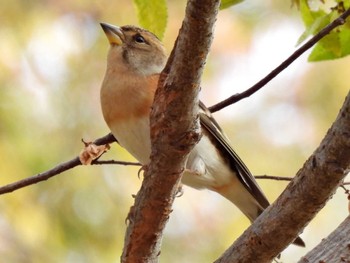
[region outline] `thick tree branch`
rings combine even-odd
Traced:
[[[324,205],[347,174],[350,163],[350,93],[349,93],[335,121],[318,148],[299,171],[296,176],[277,200],[269,207],[264,212],[244,233],[216,262],[269,262],[281,252],[298,234],[312,219]]]
[[[306,51],[314,45],[320,40],[328,34],[335,28],[344,24],[346,19],[350,14],[350,8],[341,15],[331,23],[324,28],[317,34],[299,48],[290,56],[261,80],[248,89],[241,93],[236,94],[208,108],[211,112],[215,112],[220,110],[224,108],[241,100],[250,96],[259,90],[263,87],[291,64]]]
[[[350,216],[348,216],[328,237],[322,240],[322,242],[313,249],[305,256],[297,263],[309,263],[316,262],[335,263],[342,262],[346,263],[350,262]]]
[[[135,199],[135,204],[130,213],[130,223],[127,230],[122,258],[122,262],[157,262],[159,254],[163,230],[171,212],[173,201],[177,191],[188,154],[200,138],[198,115],[198,96],[201,76],[208,52],[212,41],[214,25],[219,6],[220,0],[189,0],[186,9],[186,14],[174,48],[160,79],[151,114],[151,136],[152,146],[151,161],[145,172],[145,176],[142,186]]]

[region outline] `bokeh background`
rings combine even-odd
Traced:
[[[104,73],[108,43],[99,25],[101,21],[119,25],[138,24],[135,8],[130,0],[112,1],[49,0],[43,1],[0,0],[0,184],[4,185],[44,171],[77,155],[82,148],[81,138],[92,140],[109,133],[100,112],[99,91]],[[126,226],[125,219],[141,183],[137,176],[138,167],[106,166],[79,167],[46,181],[0,197],[0,258],[6,262],[117,262],[121,254]],[[349,89],[349,76],[350,58],[310,64],[305,54],[261,91],[246,99],[215,114],[230,138],[235,148],[254,175],[293,176],[318,145],[335,118]],[[232,8],[219,12],[214,41],[202,82],[201,99],[209,106],[252,85],[275,67],[293,51],[298,38],[303,33],[303,26],[296,8],[291,8],[290,1],[247,1]],[[248,227],[249,222],[232,204],[214,193],[186,188],[184,195],[176,200],[171,218],[165,232],[160,262],[212,262]],[[347,202],[344,190],[340,189],[304,231],[302,236],[307,245],[306,249],[290,246],[282,255],[282,262],[295,262],[331,232],[347,215]],[[169,1],[169,18],[164,40],[166,48],[170,52],[184,16],[185,1]],[[270,201],[275,200],[285,187],[286,182],[259,180]],[[103,158],[134,161],[132,157],[117,145],[113,145],[112,150]]]

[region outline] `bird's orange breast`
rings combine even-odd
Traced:
[[[134,118],[149,117],[150,110],[153,100],[159,77],[159,75],[153,75],[145,77],[143,76],[131,76],[118,74],[118,77],[107,76],[114,73],[113,71],[109,72],[107,71],[101,91],[101,104],[104,117],[108,125],[115,123],[121,122],[124,120],[129,120]]]

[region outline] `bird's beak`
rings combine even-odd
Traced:
[[[100,23],[100,24],[106,35],[108,39],[110,44],[119,45],[120,45],[124,42],[123,41],[124,36],[122,31],[121,28],[110,24],[104,23]]]

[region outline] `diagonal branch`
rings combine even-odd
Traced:
[[[127,230],[122,258],[122,262],[158,262],[163,230],[171,212],[173,201],[177,192],[181,177],[188,154],[200,138],[198,116],[198,96],[201,76],[208,52],[212,41],[213,29],[220,2],[219,0],[188,0],[185,17],[173,50],[160,78],[152,109],[150,120],[151,124],[151,136],[152,146],[151,161],[145,172],[143,184],[135,199],[135,204],[132,208],[129,215],[130,223]]]
[[[350,165],[350,92],[349,92],[335,122],[329,130],[320,145],[299,171],[296,176],[277,200],[274,204],[267,208],[261,216],[244,233],[216,262],[269,262],[281,252],[298,234],[308,224],[334,193],[336,189],[348,173]]]
[[[319,244],[313,249],[304,256],[298,263],[323,262],[345,262],[343,263],[349,262],[350,258],[350,216],[348,216],[328,237],[322,240],[320,244]]]
[[[208,108],[211,112],[215,112],[220,110],[224,108],[241,100],[250,96],[259,90],[263,87],[291,64],[305,52],[318,42],[320,40],[328,34],[335,28],[344,24],[346,19],[350,14],[350,8],[341,15],[331,23],[325,27],[317,34],[304,44],[298,49],[290,56],[261,80],[248,89],[241,93],[238,93]]]

